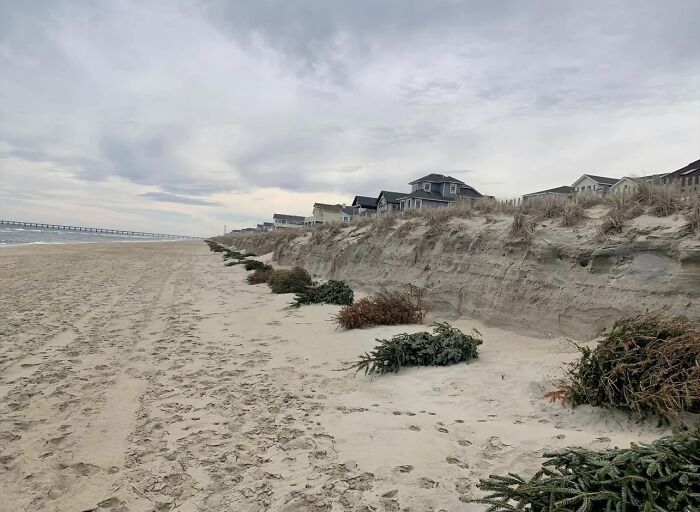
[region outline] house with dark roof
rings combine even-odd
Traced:
[[[582,193],[600,196],[607,194],[612,186],[619,181],[619,178],[606,177],[589,174],[584,174],[571,185],[574,190],[574,194],[578,194]]]
[[[547,197],[564,198],[568,198],[572,196],[574,192],[574,188],[570,186],[561,186],[559,187],[551,188],[546,190],[525,194],[522,197],[522,203],[524,204],[530,201]]]
[[[382,190],[376,200],[377,204],[376,210],[377,216],[380,216],[387,213],[399,211],[400,209],[400,198],[406,195],[404,192],[394,192]]]
[[[485,197],[474,188],[451,176],[447,176],[440,174],[432,173],[409,183],[412,187],[412,191],[408,194],[404,194],[398,199],[400,204],[400,210],[404,210],[418,208],[423,208],[446,207],[459,200],[466,199],[479,199]]]
[[[640,183],[648,183],[653,185],[657,185],[661,183],[661,179],[667,174],[658,174],[640,177],[628,176],[623,177],[610,188],[609,192],[612,193],[625,195],[626,194],[630,194],[636,191]]]
[[[682,168],[667,174],[663,176],[661,180],[662,184],[678,186],[681,192],[681,193],[689,195],[692,193],[696,193],[700,192],[700,158]]]
[[[359,217],[372,216],[376,213],[377,207],[377,198],[368,196],[355,196],[351,205],[353,212],[353,217]]]
[[[275,213],[273,216],[273,221],[274,229],[302,228],[304,225],[304,216],[299,216]]]
[[[258,231],[266,232],[271,231],[273,230],[274,226],[274,224],[270,222],[265,222],[261,224],[257,224],[256,229]]]
[[[348,207],[344,206],[341,209],[340,213],[341,221],[344,222],[348,222],[353,219],[354,210],[352,207]]]

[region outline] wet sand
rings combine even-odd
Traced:
[[[564,363],[577,355],[565,339],[538,339],[484,326],[467,318],[453,323],[467,332],[476,326],[485,336],[478,360],[466,366],[412,369],[372,379],[337,369],[374,345],[374,339],[422,327],[386,327],[340,333],[329,320],[337,306],[312,306],[285,311],[290,295],[272,296],[265,285],[247,286],[242,268],[228,268],[200,242],[16,247],[0,251],[0,510],[89,511],[384,511],[477,511],[485,507],[468,503],[479,477],[510,471],[535,472],[543,452],[571,445],[602,448],[656,438],[666,433],[653,425],[632,423],[624,416],[582,407],[572,411],[542,398]]]

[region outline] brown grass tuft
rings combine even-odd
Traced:
[[[334,319],[340,328],[350,329],[381,325],[415,324],[423,321],[425,314],[425,309],[422,290],[410,284],[404,291],[381,291],[369,297],[363,298],[350,305],[343,307]]]
[[[693,232],[700,232],[700,195],[697,195],[689,201],[689,206],[687,214],[688,225],[689,229]]]
[[[274,270],[270,269],[260,269],[247,276],[247,280],[248,284],[255,285],[265,283],[269,283],[271,277]]]
[[[577,202],[573,201],[569,201],[564,205],[564,209],[562,215],[562,225],[567,227],[574,226],[578,224],[586,218],[585,209]]]
[[[649,208],[649,212],[658,216],[667,216],[680,212],[684,207],[683,196],[678,187],[670,185],[654,185],[645,181],[641,181],[632,195],[632,199],[638,202],[641,206]]]
[[[272,292],[276,294],[291,293],[302,293],[307,287],[312,285],[312,281],[311,277],[307,271],[299,266],[289,270],[273,270],[268,283]]]
[[[513,217],[509,233],[510,240],[513,242],[529,245],[533,240],[535,229],[535,223],[533,219],[527,215],[521,212],[516,212]]]

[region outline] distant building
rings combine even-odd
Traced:
[[[344,207],[344,205],[337,204],[333,205],[321,203],[315,203],[313,207],[313,212],[311,216],[305,218],[304,223],[305,226],[313,226],[333,222],[339,222],[342,220],[341,211]]]
[[[377,197],[361,196],[355,196],[351,205],[353,210],[352,217],[361,217],[372,216],[376,213],[377,207]]]
[[[303,216],[299,216],[275,213],[273,216],[273,229],[285,229],[292,228],[296,229],[304,227],[304,220],[305,220]]]
[[[640,183],[648,183],[654,185],[661,184],[661,178],[667,174],[657,174],[655,175],[640,177],[623,177],[610,188],[610,193],[621,194],[626,194],[633,193],[637,190]]]
[[[342,206],[340,214],[342,223],[343,222],[347,222],[351,221],[353,217],[354,211],[352,207],[343,207]]]
[[[619,181],[619,178],[614,178],[598,176],[588,174],[584,174],[571,185],[574,190],[574,194],[579,194],[583,193],[595,195],[601,197],[607,194],[612,186]]]
[[[387,213],[399,211],[400,209],[400,197],[407,195],[402,192],[394,192],[382,190],[377,199],[376,214],[380,216]]]
[[[540,191],[522,195],[522,205],[528,202],[536,199],[540,199],[546,197],[567,198],[571,197],[574,192],[574,188],[570,186],[562,186]]]
[[[256,231],[263,232],[267,232],[272,231],[274,226],[273,223],[267,222],[265,222],[261,224],[257,224],[256,229]]]
[[[684,167],[668,174],[664,175],[661,179],[662,184],[678,186],[681,192],[688,195],[700,192],[700,158]]]
[[[446,207],[459,200],[470,199],[480,199],[485,197],[474,188],[453,177],[440,174],[430,174],[409,183],[412,187],[412,193],[403,195],[399,199],[401,210],[405,210],[417,208],[425,208]]]

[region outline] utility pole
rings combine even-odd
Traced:
[[[227,233],[227,225],[225,225],[224,228],[224,237]]]

